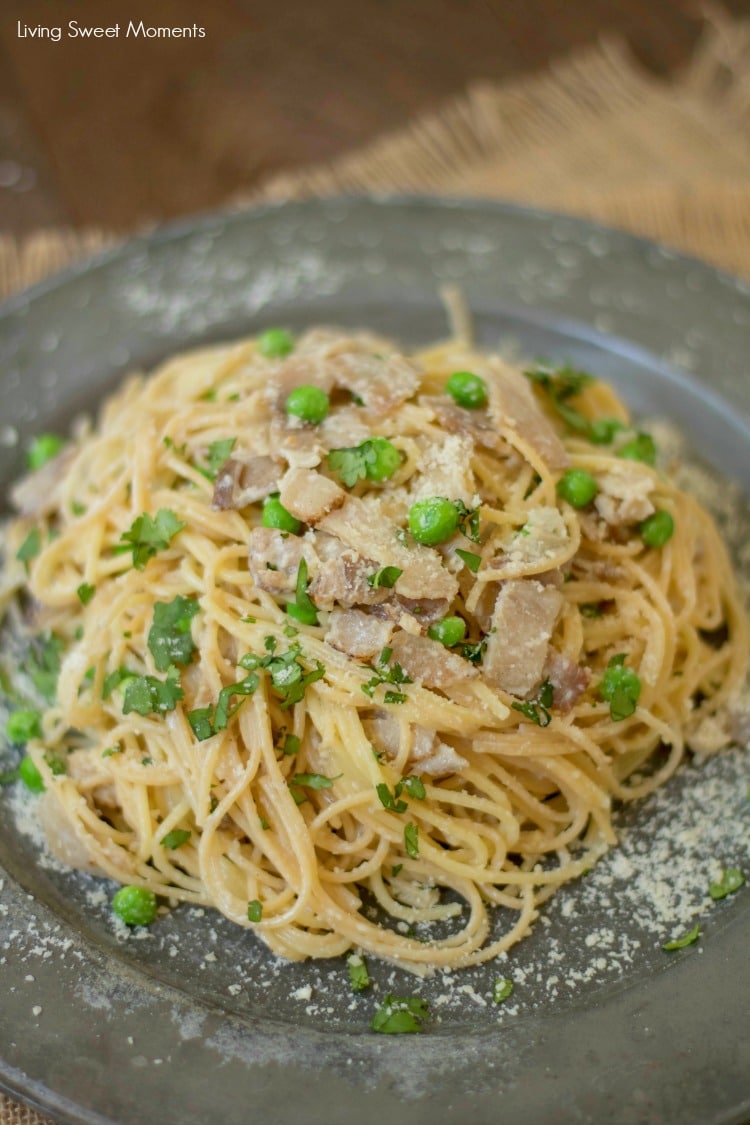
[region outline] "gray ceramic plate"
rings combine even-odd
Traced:
[[[421,994],[431,1001],[435,1018],[425,1035],[389,1038],[367,1031],[377,996],[351,996],[342,963],[277,966],[246,933],[210,914],[182,908],[156,923],[142,941],[117,935],[97,882],[39,864],[34,841],[12,815],[13,793],[1,797],[0,860],[5,870],[0,892],[0,1081],[9,1089],[69,1122],[245,1122],[418,1125],[422,1123],[740,1122],[750,1108],[750,1049],[748,1025],[750,893],[710,906],[704,892],[716,863],[750,867],[746,759],[732,752],[701,770],[687,769],[658,798],[628,813],[620,857],[557,896],[528,940],[502,965],[423,983],[389,970],[375,970],[378,989]],[[487,203],[385,199],[314,202],[196,220],[143,237],[12,300],[0,314],[0,475],[6,483],[20,469],[24,439],[39,429],[63,429],[79,411],[89,409],[132,364],[150,364],[178,348],[246,333],[276,322],[296,328],[319,322],[376,327],[408,343],[426,342],[446,332],[437,289],[447,282],[461,285],[484,345],[510,344],[530,354],[572,361],[616,382],[637,411],[672,416],[698,451],[750,492],[747,357],[750,338],[750,290],[704,266],[629,237],[568,218]],[[662,941],[701,919],[701,942],[675,955],[662,952]],[[515,995],[500,1008],[488,999],[497,975],[514,977]]]

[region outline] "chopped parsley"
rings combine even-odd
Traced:
[[[330,451],[327,457],[328,468],[337,474],[346,487],[352,487],[361,479],[380,481],[390,478],[401,465],[401,455],[396,447],[384,437],[374,437],[366,440],[357,446],[334,449]]]
[[[684,948],[696,942],[700,935],[700,929],[698,923],[693,928],[680,938],[672,940],[662,945],[663,951],[672,951]]]
[[[34,638],[23,666],[23,671],[29,676],[38,692],[49,702],[53,701],[55,697],[64,643],[61,638],[51,633],[43,633]]]
[[[301,700],[304,696],[307,686],[325,676],[325,667],[318,660],[314,669],[307,671],[301,661],[302,649],[300,643],[295,643],[283,654],[276,654],[272,650],[267,656],[262,658],[250,653],[240,658],[239,665],[250,672],[260,668],[267,670],[270,676],[272,686],[282,700],[282,709],[286,709]]]
[[[24,563],[28,571],[28,564],[33,558],[37,557],[41,549],[41,535],[38,528],[34,528],[27,535],[16,554],[16,558]]]
[[[294,756],[299,752],[300,746],[300,738],[293,734],[287,734],[285,737],[283,743],[278,744],[278,748],[285,756]]]
[[[381,568],[367,578],[368,583],[373,589],[384,588],[393,588],[396,582],[403,572],[402,569],[394,566],[386,566]]]
[[[717,882],[711,883],[708,889],[709,896],[714,900],[720,900],[731,894],[735,893],[745,882],[745,877],[739,869],[732,868],[728,868],[723,870],[720,880]]]
[[[122,746],[120,744],[116,744],[107,748],[103,751],[101,756],[105,759],[119,754],[123,752]]]
[[[162,715],[174,710],[178,701],[185,697],[179,682],[179,671],[175,666],[171,666],[164,681],[149,675],[137,676],[128,680],[125,690],[122,709],[124,714],[135,711],[142,715],[146,715],[154,713]]]
[[[362,691],[371,698],[373,698],[375,690],[380,684],[394,684],[399,685],[413,682],[398,662],[390,664],[392,650],[386,647],[381,653],[376,666],[369,666],[374,674],[367,682],[361,685]],[[403,692],[388,690],[384,696],[384,701],[388,703],[403,703],[407,697]]]
[[[471,642],[461,643],[458,647],[460,655],[472,663],[477,665],[481,665],[483,657],[488,641],[488,637],[484,636],[479,642]]]
[[[221,468],[228,459],[238,439],[234,437],[213,442],[208,447],[207,458],[205,467],[196,466],[199,472],[209,480],[214,481]]]
[[[164,848],[170,850],[175,850],[183,845],[190,839],[191,831],[186,829],[174,829],[169,832],[161,839],[161,843]]]
[[[120,686],[123,682],[137,677],[137,674],[122,665],[110,673],[104,678],[102,686],[102,699],[107,700],[115,689]],[[93,676],[93,669],[91,669],[92,674]]]
[[[424,784],[421,778],[414,776],[410,776],[402,779],[398,784],[396,788],[403,787],[411,798],[422,800],[426,797],[426,792]]]
[[[297,806],[304,803],[307,799],[304,789],[311,789],[318,790],[331,788],[335,780],[343,775],[339,774],[332,778],[316,773],[295,773],[289,782],[289,790]]]
[[[636,709],[641,690],[641,681],[637,674],[631,669],[625,667],[626,654],[619,654],[611,658],[599,686],[599,696],[610,704],[610,715],[613,721],[621,721],[633,715]]]
[[[295,598],[295,603],[287,603],[286,608],[287,614],[304,625],[318,625],[318,614],[314,604],[307,593],[308,577],[307,562],[303,557],[299,564],[296,583]]]
[[[95,586],[87,583],[82,583],[77,588],[77,595],[82,605],[87,605],[93,597],[95,593]]]
[[[391,877],[396,878],[399,874],[403,868],[403,863],[399,863],[392,866],[391,871]]]
[[[170,665],[185,665],[190,663],[196,647],[191,637],[191,623],[199,608],[196,598],[178,595],[170,602],[156,602],[154,606],[153,622],[148,635],[148,647],[151,652],[158,671],[166,671]]]
[[[405,812],[408,807],[407,802],[400,799],[401,789],[401,783],[398,784],[393,794],[386,783],[381,783],[376,786],[376,791],[379,799],[384,808],[399,814]]]
[[[599,618],[604,614],[599,603],[581,603],[579,606],[579,612],[584,618],[591,619]]]
[[[513,981],[509,978],[498,978],[494,981],[492,998],[494,1003],[497,1004],[504,1002],[513,992]]]
[[[139,570],[143,570],[148,562],[159,550],[166,549],[175,535],[185,527],[185,523],[179,520],[175,513],[169,509],[159,509],[154,517],[144,513],[136,518],[128,531],[122,534],[120,538],[121,543],[113,549],[116,554],[132,552],[132,565]]]
[[[479,543],[479,507],[469,509],[461,499],[453,501],[458,513],[459,520],[458,527],[464,536],[475,543]]]
[[[347,964],[350,984],[353,992],[360,992],[365,990],[370,987],[371,983],[366,964],[364,958],[360,955],[352,955],[347,959]]]
[[[570,405],[569,400],[578,396],[595,381],[594,376],[568,365],[558,368],[553,368],[546,364],[538,364],[534,369],[523,371],[531,382],[545,391],[552,407],[570,428],[588,436],[592,425],[580,412]]]
[[[222,688],[215,706],[211,705],[188,712],[187,719],[198,741],[204,741],[219,731],[226,729],[229,721],[240,708],[245,698],[253,694],[258,688],[260,678],[256,675],[251,673],[242,680]],[[232,707],[231,700],[234,695],[243,697]]]
[[[550,724],[552,717],[549,709],[553,704],[553,686],[548,678],[543,684],[535,701],[520,703],[513,703],[512,708],[522,714],[532,722],[541,727],[545,727]]]
[[[382,1005],[378,1008],[371,1022],[371,1029],[376,1032],[386,1034],[418,1033],[422,1031],[424,1022],[429,1018],[429,1006],[427,1002],[417,997],[396,997],[391,994],[387,994]]]
[[[456,554],[464,563],[472,573],[477,573],[480,567],[482,560],[481,555],[460,549],[456,549]]]
[[[417,858],[419,854],[419,849],[418,826],[411,821],[405,826],[404,833],[404,844],[407,855],[411,858]]]

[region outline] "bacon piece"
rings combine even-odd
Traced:
[[[348,496],[342,506],[326,515],[318,524],[321,529],[337,537],[361,556],[377,560],[377,567],[393,566],[403,571],[396,584],[397,594],[419,600],[423,595],[433,598],[443,598],[451,602],[458,589],[457,579],[443,566],[440,555],[432,549],[421,545],[406,548],[397,537],[397,527],[379,513],[377,509],[358,497]]]
[[[536,400],[531,386],[525,376],[512,367],[495,358],[486,362],[481,372],[487,381],[489,390],[489,413],[499,432],[512,444],[517,447],[519,442],[530,447],[537,456],[553,470],[563,470],[569,466],[568,455],[560,439]]]
[[[405,616],[418,625],[418,631],[424,633],[429,626],[439,621],[448,614],[450,603],[445,599],[435,599],[427,598],[417,599],[407,598],[398,595],[389,598],[373,609],[373,612],[398,624],[402,622]],[[406,629],[413,632],[413,629]]]
[[[418,400],[419,404],[429,408],[442,428],[451,433],[468,434],[476,444],[500,452],[510,452],[510,447],[500,435],[495,424],[490,418],[485,410],[471,410],[460,407],[447,395],[421,395]]]
[[[256,586],[272,594],[289,593],[295,589],[299,565],[302,559],[306,558],[309,564],[317,561],[314,552],[306,541],[298,536],[286,534],[275,528],[258,527],[251,530],[248,541],[248,564],[251,575]]]
[[[421,682],[425,687],[443,689],[454,683],[470,679],[478,676],[478,670],[473,664],[454,653],[449,652],[440,642],[421,636],[417,636],[400,629],[394,635],[390,643],[393,661],[397,662],[405,670],[412,680]]]
[[[345,502],[346,494],[342,488],[333,481],[317,472],[301,468],[291,468],[283,477],[280,488],[280,502],[295,518],[312,525],[319,523],[322,518]]]
[[[468,763],[449,745],[441,741],[436,732],[415,724],[412,731],[412,745],[407,761],[408,771],[414,774],[436,777],[444,777],[459,771]],[[399,722],[389,714],[379,713],[375,718],[364,721],[365,731],[377,749],[390,758],[395,758],[399,752],[401,735]]]
[[[320,556],[321,564],[310,585],[308,592],[314,603],[321,608],[331,608],[336,604],[346,607],[361,605],[375,606],[389,598],[391,591],[383,588],[374,589],[367,579],[378,570],[378,563],[363,557],[334,537],[315,532],[315,546]]]
[[[488,683],[516,696],[526,696],[541,681],[548,654],[549,642],[563,604],[563,597],[556,588],[531,579],[519,579],[505,582],[498,593],[493,616],[494,631],[490,634],[482,665],[483,676]]]
[[[214,510],[240,510],[249,504],[264,498],[271,492],[276,491],[281,473],[280,461],[270,456],[254,456],[247,460],[231,457],[220,467],[215,480],[214,492],[211,505]]]
[[[337,386],[347,390],[361,399],[368,413],[376,417],[382,417],[392,413],[417,392],[421,379],[421,372],[415,364],[393,350],[392,345],[376,337],[361,334],[350,338],[339,338],[338,346],[330,350],[330,367]]]
[[[392,623],[356,609],[339,610],[335,608],[330,616],[325,641],[333,647],[359,659],[370,660],[377,656],[388,644],[393,630]]]
[[[555,710],[563,714],[569,712],[575,705],[587,689],[591,679],[591,671],[572,660],[565,654],[551,649],[548,655],[543,674],[545,678],[549,679],[553,688],[553,706]]]

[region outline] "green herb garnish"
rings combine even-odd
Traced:
[[[367,578],[368,583],[373,589],[384,588],[393,588],[396,582],[403,572],[400,568],[393,566],[386,566],[381,568]]]
[[[359,446],[334,449],[329,452],[327,462],[329,469],[336,473],[347,487],[352,487],[361,479],[380,481],[390,478],[401,465],[401,456],[397,448],[388,439],[376,437],[362,442]]]
[[[317,609],[307,593],[308,577],[307,562],[303,557],[299,564],[296,583],[295,598],[295,603],[287,603],[286,610],[287,614],[304,625],[318,625]]]
[[[536,701],[520,703],[513,703],[512,708],[522,714],[532,722],[541,727],[545,727],[550,724],[552,717],[549,709],[553,704],[553,686],[548,678],[542,686]]]
[[[417,858],[419,854],[418,826],[410,821],[405,827],[404,832],[404,842],[407,855],[411,858]]]
[[[94,585],[86,583],[82,583],[77,588],[77,595],[82,605],[87,605],[93,597],[96,589]]]
[[[174,829],[169,832],[161,839],[161,843],[164,848],[170,850],[174,850],[180,847],[190,839],[191,831],[186,829]]]
[[[170,665],[185,665],[190,663],[196,647],[191,637],[191,623],[199,608],[196,598],[178,595],[170,602],[155,602],[153,620],[148,636],[148,647],[152,654],[156,668],[160,672],[167,671]]]
[[[347,961],[350,985],[353,992],[360,992],[365,990],[370,986],[371,982],[364,958],[360,955],[351,955]]]
[[[494,1003],[499,1004],[506,1000],[513,993],[513,981],[509,978],[497,978],[494,983],[493,988],[493,993],[492,998]]]
[[[136,569],[143,570],[148,562],[159,550],[166,549],[175,535],[185,527],[185,523],[179,520],[175,513],[169,509],[159,509],[154,517],[144,513],[136,518],[129,530],[120,536],[121,545],[114,548],[116,554],[132,552],[132,563]]]
[[[134,711],[142,715],[155,714],[163,715],[174,710],[178,701],[185,697],[179,682],[179,669],[171,665],[164,681],[149,675],[137,676],[128,680],[124,695],[122,708],[124,715]]]
[[[700,933],[699,924],[696,924],[692,929],[683,936],[665,943],[661,948],[665,951],[670,951],[682,949],[694,943],[698,940]]]
[[[708,891],[710,897],[714,900],[720,900],[731,894],[735,893],[745,882],[745,877],[739,869],[732,868],[728,868],[723,870],[720,880],[710,884]]]
[[[418,1033],[423,1030],[423,1025],[429,1016],[429,1006],[427,1002],[417,997],[398,997],[388,994],[382,1005],[376,1012],[371,1022],[371,1029],[376,1032],[386,1034]]]
[[[464,563],[472,573],[477,573],[480,567],[482,560],[481,556],[475,553],[469,552],[462,549],[456,549],[456,554]]]

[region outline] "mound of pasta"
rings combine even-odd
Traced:
[[[538,365],[524,371],[457,340],[408,356],[380,337],[315,328],[297,339],[277,328],[254,339],[177,356],[148,377],[133,376],[67,444],[45,434],[31,450],[36,467],[11,493],[18,514],[6,533],[4,602],[32,635],[29,658],[50,698],[46,708],[11,714],[11,737],[28,745],[20,776],[39,792],[38,811],[54,854],[66,863],[116,879],[130,894],[129,923],[148,921],[155,896],[211,906],[256,933],[276,954],[292,960],[364,951],[419,972],[490,960],[524,936],[553,889],[588,869],[614,841],[612,804],[645,795],[675,772],[686,745],[706,752],[726,745],[726,710],[744,682],[748,633],[727,556],[710,516],[663,473],[652,438],[637,429],[611,388],[578,370]]]

